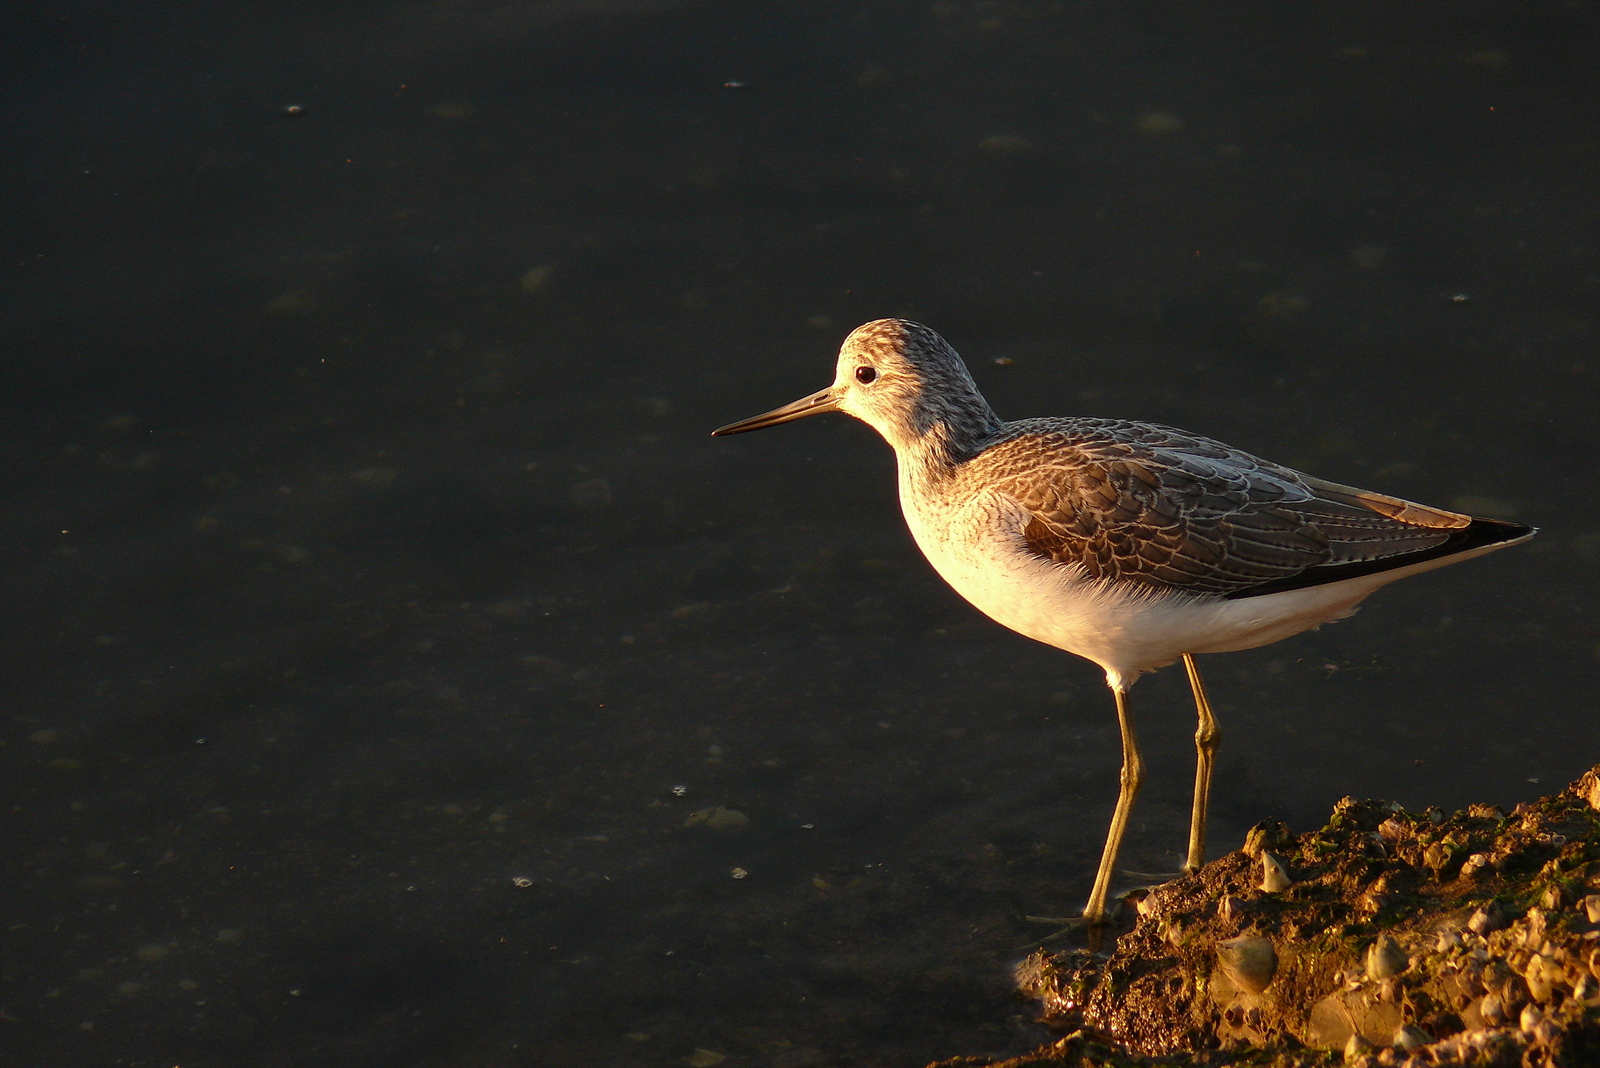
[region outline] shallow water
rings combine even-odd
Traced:
[[[1092,414],[1167,421],[1340,481],[1540,525],[1534,543],[1385,589],[1352,622],[1203,665],[1225,732],[1212,816],[1215,850],[1267,815],[1310,827],[1345,793],[1446,807],[1538,797],[1599,759],[1596,448],[1593,10],[1556,4],[1239,6],[992,4],[380,4],[159,18],[92,2],[35,9],[6,41],[9,232],[0,399],[6,410],[3,613],[6,951],[0,962],[0,1020],[19,1063],[166,1065],[913,1065],[944,1054],[1020,1051],[1039,1040],[1007,970],[1043,929],[1023,917],[1081,908],[1117,787],[1111,699],[1091,665],[1005,632],[959,601],[919,558],[897,514],[889,450],[843,416],[715,442],[709,429],[819,389],[849,328],[884,314],[925,320],[958,346],[1001,415]],[[1122,859],[1132,871],[1172,870],[1184,845],[1193,715],[1181,673],[1162,672],[1132,693],[1152,771]]]

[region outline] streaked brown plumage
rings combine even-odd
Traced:
[[[1057,563],[1080,566],[1091,579],[1136,583],[1173,591],[1240,597],[1338,580],[1386,562],[1402,567],[1444,547],[1453,552],[1524,528],[1494,520],[1481,520],[1314,478],[1206,438],[1156,424],[1080,417],[1068,420],[1023,420],[1007,424],[958,475],[1011,496],[1030,513],[1023,535],[1030,550]]]

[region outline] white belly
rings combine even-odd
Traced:
[[[1479,554],[1474,552],[1314,587],[1240,599],[1183,595],[1146,587],[1116,586],[1085,578],[1081,569],[1040,558],[1027,550],[1020,534],[1026,518],[1012,501],[986,493],[952,510],[913,505],[902,484],[902,506],[914,538],[934,568],[961,595],[988,616],[1019,633],[1099,663],[1113,689],[1125,690],[1139,675],[1170,664],[1185,653],[1225,652],[1260,647],[1351,614],[1362,599],[1383,585],[1403,577]]]

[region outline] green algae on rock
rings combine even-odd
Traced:
[[[1022,1058],[995,1062],[964,1057],[941,1063],[946,1068],[989,1063],[996,1068],[1112,1068],[1119,1065],[1348,1065],[1361,1068],[1582,1068],[1600,1061],[1600,775],[1599,765],[1560,793],[1506,813],[1481,804],[1453,814],[1407,812],[1391,802],[1342,800],[1323,829],[1296,836],[1272,821],[1251,829],[1244,848],[1148,892],[1123,912],[1125,929],[1106,958],[1084,950],[1036,951],[1017,968],[1018,989],[1043,1004],[1045,1022],[1073,1033]],[[1285,873],[1263,887],[1264,855]]]

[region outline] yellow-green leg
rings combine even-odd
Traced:
[[[1131,809],[1144,779],[1144,767],[1135,732],[1127,707],[1125,690],[1113,687],[1121,732],[1123,755],[1119,794],[1097,874],[1084,915],[1093,927],[1103,923],[1112,875]]]
[[[1207,814],[1215,754],[1219,744],[1221,733],[1211,707],[1194,656],[1186,653],[1183,658],[1197,707],[1198,725],[1195,737],[1197,759],[1188,854],[1184,869],[1185,873],[1192,873],[1204,865]]]

